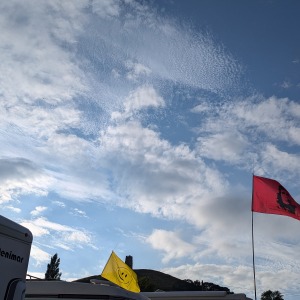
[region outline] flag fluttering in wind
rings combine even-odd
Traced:
[[[278,182],[272,179],[257,176],[253,176],[253,190],[252,207],[252,211],[262,213],[283,215],[291,217],[300,220],[300,205],[296,202],[285,188]]]
[[[138,293],[140,290],[136,273],[126,264],[112,251],[112,252],[102,272],[101,276],[121,287],[127,290]]]

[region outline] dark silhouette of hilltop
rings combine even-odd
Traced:
[[[140,287],[142,292],[150,292],[158,290],[167,291],[227,291],[229,294],[230,290],[226,287],[222,287],[213,283],[200,281],[196,280],[197,281],[188,280],[190,279],[182,280],[177,278],[159,271],[147,269],[136,269],[134,270],[138,277]],[[99,275],[92,276],[76,280],[76,282],[84,282],[89,283],[91,279],[107,280]]]

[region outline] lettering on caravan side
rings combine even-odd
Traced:
[[[5,258],[8,259],[21,263],[23,262],[24,257],[19,256],[15,254],[11,251],[6,251],[1,248],[0,249],[0,256]]]

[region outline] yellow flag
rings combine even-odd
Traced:
[[[126,264],[112,251],[112,253],[109,258],[102,272],[101,276],[121,287],[127,290],[134,292],[140,292],[140,290],[136,273]]]

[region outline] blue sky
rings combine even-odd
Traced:
[[[299,177],[300,173],[300,106],[299,102],[300,80],[299,1],[137,1],[133,0],[71,1],[25,1],[13,0],[0,3],[0,60],[0,198],[1,214],[29,228],[34,236],[29,267],[29,274],[43,277],[50,257],[57,252],[61,260],[62,278],[68,280],[100,274],[112,250],[124,260],[126,255],[133,255],[134,267],[159,270],[183,279],[210,281],[253,297],[251,230],[251,199],[252,173],[279,180],[299,203],[300,199]],[[287,300],[297,299],[299,295],[299,255],[300,251],[299,222],[282,216],[255,214],[256,271],[258,295],[268,289],[281,291]]]

